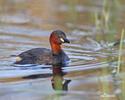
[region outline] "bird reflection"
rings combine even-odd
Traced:
[[[64,79],[64,77],[62,77],[68,73],[64,72],[63,72],[62,68],[64,68],[60,65],[54,65],[52,70],[53,72],[53,76],[51,80],[52,86],[53,89],[56,90],[63,90],[68,91],[68,84],[72,81],[70,80]]]
[[[23,79],[31,79],[44,78],[51,77],[52,76],[51,80],[51,84],[53,89],[58,91],[62,91],[63,94],[64,95],[63,91],[64,93],[64,91],[68,91],[68,84],[72,81],[68,79],[64,79],[64,75],[68,74],[66,73],[68,72],[64,72],[63,69],[64,67],[68,67],[67,66],[66,64],[61,64],[57,65],[52,65],[51,69],[52,67],[52,73],[47,73],[49,74],[45,73],[47,74],[43,73],[44,74],[39,74],[24,76]],[[44,67],[43,69],[45,69]]]

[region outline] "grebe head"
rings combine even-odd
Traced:
[[[50,44],[52,42],[56,44],[69,43],[71,42],[66,38],[66,36],[64,32],[60,30],[55,30],[57,31],[53,31],[50,36]]]
[[[64,32],[60,30],[55,30],[57,31],[53,31],[50,36],[50,40],[49,38],[51,46],[51,47],[53,51],[53,52],[58,53],[61,49],[61,44],[64,43],[70,43],[70,42],[67,38]]]

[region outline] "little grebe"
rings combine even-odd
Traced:
[[[70,43],[70,42],[66,37],[65,33],[64,32],[60,30],[55,30],[57,31],[53,31],[51,34],[49,39],[51,47],[52,50],[44,48],[36,48],[26,51],[22,53],[17,56],[18,57],[15,63],[13,64],[45,64],[49,65],[60,64],[64,63],[69,60],[68,56],[66,55],[62,49],[61,44],[64,43]]]

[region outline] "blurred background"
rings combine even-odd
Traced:
[[[0,0],[0,100],[19,100],[25,99],[30,100],[62,100],[66,99],[77,100],[124,100],[125,98],[125,77],[124,79],[125,71],[125,48],[124,41],[125,15],[125,0]],[[65,84],[62,84],[65,89],[58,89],[62,92],[54,90],[57,90],[53,86],[52,80],[53,76],[52,66],[44,65],[40,65],[34,66],[30,65],[26,66],[16,66],[12,65],[16,58],[9,56],[12,55],[19,54],[24,51],[29,49],[41,47],[50,48],[49,41],[49,36],[52,31],[58,29],[63,30],[67,35],[72,44],[64,44],[63,47],[66,53],[70,58],[70,62],[68,67],[64,67],[60,72],[64,72],[66,74],[59,76],[57,76],[57,80],[66,80]],[[122,42],[119,41],[122,39]]]

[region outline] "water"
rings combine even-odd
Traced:
[[[75,0],[60,0],[26,0],[1,0],[0,3],[0,66],[0,100],[20,100],[24,99],[31,100],[63,100],[67,99],[76,100],[97,100],[104,99],[117,100],[121,100],[120,94],[122,89],[118,87],[120,83],[123,79],[122,78],[124,75],[124,68],[120,75],[120,80],[117,82],[116,73],[117,62],[119,46],[120,45],[112,46],[115,42],[120,39],[121,30],[125,24],[124,17],[125,17],[124,10],[125,1],[120,1],[121,4],[120,7],[113,6],[114,2],[110,2],[108,6],[113,9],[117,8],[118,12],[117,15],[114,19],[113,25],[105,26],[99,30],[95,25],[93,12],[97,12],[101,17],[103,4],[102,0],[87,1]],[[32,48],[36,48],[41,47],[50,48],[49,41],[49,36],[52,31],[57,29],[62,29],[67,35],[72,44],[64,44],[63,46],[64,50],[70,59],[69,66],[64,67],[61,69],[52,69],[52,65],[26,65],[22,66],[18,65],[13,65],[13,62],[17,59],[9,55],[19,54],[24,51],[28,50]],[[124,61],[125,59],[124,57],[125,53],[123,52],[122,57],[122,66],[125,65]],[[58,88],[53,87],[53,84],[56,84],[56,82],[60,84]],[[113,29],[111,30],[110,26],[115,27],[117,26],[117,30]],[[112,15],[115,13],[111,10],[110,14]],[[98,22],[102,23],[100,19]],[[125,49],[123,46],[123,50],[124,52]],[[107,31],[109,28],[111,31]]]

